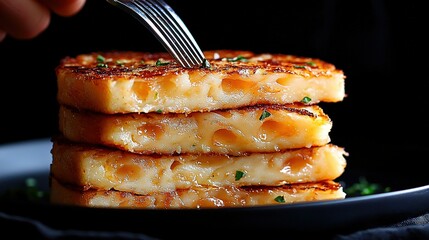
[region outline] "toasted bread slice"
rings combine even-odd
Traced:
[[[333,180],[341,175],[346,167],[345,152],[343,148],[330,144],[318,147],[298,149],[274,153],[257,153],[234,157],[223,155],[204,154],[160,155],[156,156],[135,154],[118,150],[58,140],[54,141],[52,151],[53,161],[51,165],[51,174],[60,181],[69,184],[104,190],[114,190],[131,192],[139,194],[149,194],[155,192],[167,192],[175,190],[200,186],[216,186],[220,187],[233,186],[248,186],[257,185],[278,186],[283,184],[312,182],[326,180]]]
[[[275,187],[257,186],[259,187],[243,187],[239,188],[231,186],[225,187],[200,187],[185,189],[163,193],[155,193],[147,195],[140,195],[129,192],[125,192],[110,190],[81,189],[80,187],[66,185],[51,177],[50,202],[54,204],[82,206],[87,207],[126,208],[171,209],[200,208],[243,207],[285,204],[326,200],[344,199],[346,194],[344,192],[341,185],[333,181],[327,181],[312,183],[292,184]]]
[[[198,111],[210,111],[220,109],[227,109],[260,104],[287,104],[299,102],[306,98],[308,104],[314,104],[320,102],[335,102],[342,101],[345,96],[344,80],[345,76],[342,70],[336,69],[334,65],[318,59],[279,54],[259,54],[247,51],[220,50],[203,52],[211,67],[205,67],[188,69],[180,67],[167,53],[123,52],[102,52],[83,54],[73,57],[67,57],[63,59],[56,69],[58,91],[57,95],[58,103],[108,114],[136,112],[144,113],[160,111],[164,112],[187,113]]]
[[[298,148],[316,146],[320,146],[330,142],[329,132],[332,126],[331,120],[318,105],[304,106],[300,105],[282,106],[267,105],[262,106],[228,110],[221,110],[209,112],[199,112],[188,114],[160,114],[156,113],[138,114],[99,114],[87,111],[81,111],[64,107],[60,107],[59,122],[59,129],[65,137],[74,141],[105,145],[132,152],[144,154],[213,153],[236,155],[253,152],[274,152],[292,148]]]

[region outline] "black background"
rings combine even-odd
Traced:
[[[427,11],[422,1],[392,1],[382,0],[342,1],[338,0],[310,1],[250,1],[238,0],[198,1],[167,1],[187,25],[203,50],[220,49],[240,49],[261,52],[283,53],[320,58],[334,64],[345,72],[347,98],[341,103],[321,104],[333,121],[332,142],[343,147],[349,152],[348,165],[344,176],[354,178],[364,175],[375,181],[389,179],[387,184],[410,186],[417,183],[428,182],[425,166],[428,159],[427,150],[427,125],[428,93],[429,46]],[[61,58],[87,52],[109,50],[164,51],[163,47],[147,29],[133,18],[102,0],[89,0],[80,13],[68,18],[54,16],[48,29],[33,40],[17,40],[7,37],[0,45],[0,73],[1,93],[0,144],[30,139],[50,137],[57,132],[56,80],[54,70]]]

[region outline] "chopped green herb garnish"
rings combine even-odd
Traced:
[[[275,201],[279,203],[285,203],[285,201],[284,196],[276,196],[278,197],[274,198]]]
[[[235,62],[239,61],[246,62],[247,60],[248,59],[243,56],[239,55],[239,56],[232,58],[227,58],[225,59],[229,62]]]
[[[271,116],[271,113],[266,110],[263,110],[262,114],[260,115],[259,120],[261,120],[261,121],[270,116]]]
[[[156,110],[156,113],[160,113],[164,112],[160,109]]]
[[[26,178],[23,187],[11,188],[6,191],[2,193],[0,193],[0,200],[13,201],[19,200],[36,202],[37,201],[44,201],[48,200],[49,193],[40,189],[37,180],[34,178]]]
[[[108,68],[108,65],[105,63],[99,63],[98,62],[97,67],[102,68]]]
[[[35,187],[37,186],[37,182],[36,179],[32,178],[27,178],[25,182],[26,187],[32,188],[30,187]]]
[[[105,62],[105,58],[101,55],[98,55],[96,59],[98,63],[104,63]]]
[[[306,68],[306,66],[302,65],[294,65],[294,68]]]
[[[169,64],[169,62],[164,62],[160,59],[158,59],[156,63],[156,66],[164,66]]]
[[[360,177],[358,182],[351,185],[351,186],[344,189],[344,190],[348,197],[354,196],[369,195],[377,193],[388,192],[390,191],[390,188],[388,187],[383,188],[380,184],[374,183],[370,183],[366,178],[362,177]]]
[[[235,180],[237,181],[241,179],[241,178],[245,176],[245,172],[238,170],[237,170],[235,174]]]
[[[311,98],[307,96],[305,97],[301,100],[301,102],[306,104],[310,102],[311,100]]]
[[[312,67],[315,67],[316,65],[316,63],[309,61],[311,62],[307,62],[306,64]]]

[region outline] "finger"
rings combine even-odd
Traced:
[[[0,30],[0,42],[1,42],[5,39],[6,35],[6,32],[2,30]]]
[[[59,0],[61,1],[55,0],[40,0],[40,1],[57,14],[61,16],[70,16],[75,14],[79,11],[80,11],[84,4],[85,4],[85,0]]]
[[[22,39],[27,39],[32,38],[36,36],[46,29],[49,24],[50,20],[50,14],[49,10],[44,6],[38,2],[34,0],[2,0],[0,3],[0,29],[1,29],[10,35],[15,38]]]

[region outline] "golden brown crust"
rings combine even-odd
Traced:
[[[138,195],[130,192],[112,191],[99,191],[92,189],[81,190],[77,187],[60,183],[55,178],[51,178],[51,192],[50,196],[52,204],[60,204],[90,207],[157,209],[213,208],[228,207],[247,207],[269,205],[288,204],[302,202],[343,199],[345,196],[341,185],[333,181],[326,181],[314,183],[294,184],[272,187],[261,186],[255,187],[244,187],[240,188],[234,187],[207,187],[183,189],[175,191],[162,193],[156,193],[149,195]]]
[[[125,52],[98,52],[80,55],[74,58],[68,57],[64,58],[56,69],[58,88],[57,98],[60,104],[72,106],[76,108],[112,114],[134,112],[146,113],[160,111],[165,112],[184,113],[209,111],[265,104],[276,104],[281,105],[301,102],[304,98],[311,100],[305,104],[315,104],[319,102],[339,102],[345,97],[344,81],[345,77],[341,70],[336,69],[334,65],[318,59],[281,54],[258,54],[247,51],[218,50],[205,52],[211,68],[181,68],[167,53]]]
[[[132,192],[142,194],[171,191],[178,189],[201,186],[249,186],[256,185],[277,186],[290,183],[316,182],[326,180],[334,180],[342,174],[346,165],[344,156],[348,155],[343,148],[328,144],[324,146],[261,154],[252,154],[234,157],[225,155],[202,154],[160,155],[141,155],[103,147],[70,142],[62,140],[55,140],[52,149],[53,161],[51,165],[51,173],[59,180],[75,185],[102,190],[115,190]],[[241,171],[246,175],[236,180],[236,171]]]
[[[96,52],[63,58],[56,69],[58,89],[57,100],[60,105],[59,118],[60,138],[53,140],[51,172],[51,203],[96,207],[152,208],[160,209],[253,206],[280,204],[275,199],[282,197],[285,203],[304,202],[344,198],[345,194],[340,184],[333,181],[344,171],[346,153],[343,148],[330,144],[329,133],[333,123],[316,103],[342,101],[345,96],[344,73],[332,64],[318,59],[282,54],[260,53],[238,50],[215,50],[204,52],[210,67],[182,68],[165,52],[155,53],[124,51]],[[246,175],[236,180],[237,171]]]
[[[67,57],[62,60],[56,71],[70,71],[81,77],[88,79],[104,79],[107,77],[114,77],[129,78],[133,77],[146,78],[162,75],[173,74],[177,74],[185,72],[221,72],[229,74],[247,72],[250,74],[260,69],[264,69],[266,72],[281,73],[281,72],[305,76],[319,76],[324,75],[328,76],[335,72],[342,74],[342,70],[336,69],[334,65],[315,58],[303,57],[281,54],[258,54],[250,51],[234,50],[215,50],[203,52],[204,53],[212,68],[200,68],[190,69],[182,68],[169,54],[161,52],[159,53],[137,52],[126,51],[124,52],[115,51],[105,52],[95,52],[88,54],[83,54],[79,55],[75,58]],[[100,62],[96,60],[99,55],[104,56],[106,67],[97,67]],[[161,66],[155,66],[158,60],[168,64]],[[246,58],[246,61],[234,60],[240,56]]]

